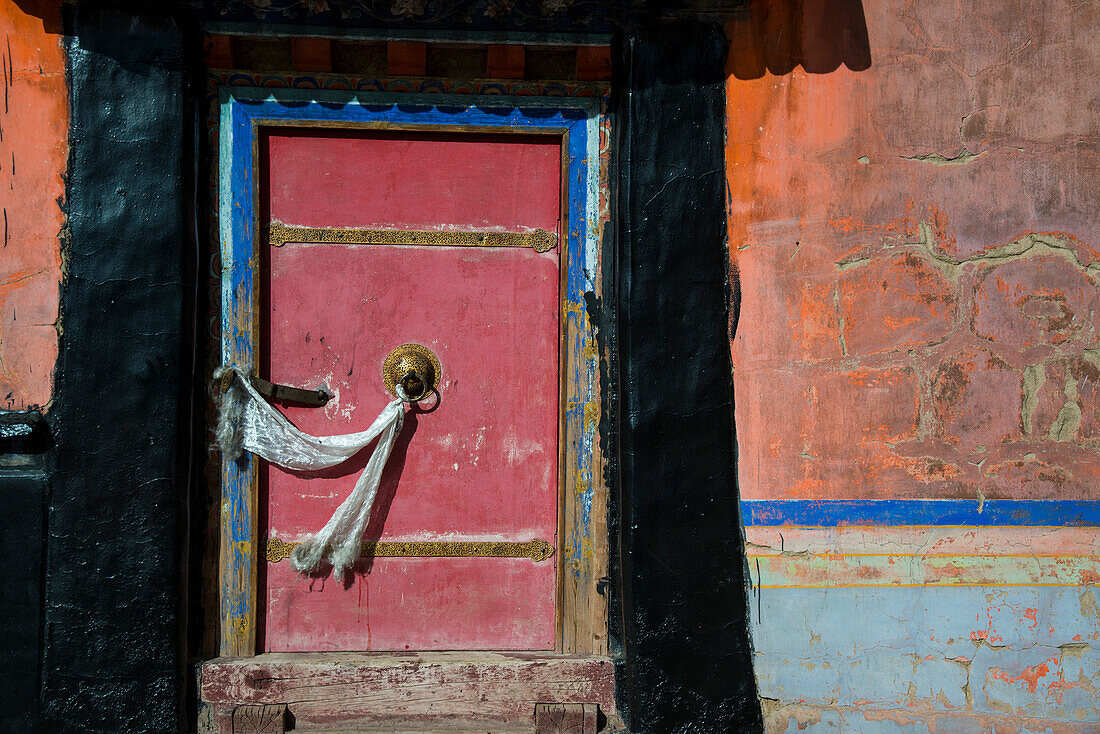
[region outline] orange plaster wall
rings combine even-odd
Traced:
[[[978,3],[838,0],[832,3],[760,0],[743,19],[729,23],[728,152],[730,258],[740,285],[740,319],[732,340],[742,496],[746,499],[858,498],[1100,499],[1100,301],[1097,284],[1100,258],[1100,128],[1099,4],[1061,0]]]
[[[739,315],[732,337],[740,496],[773,508],[786,499],[811,507],[816,500],[953,500],[980,515],[992,500],[1031,500],[1070,522],[1059,501],[1100,501],[1100,17],[1100,3],[1071,0],[1008,0],[992,3],[934,0],[752,0],[745,16],[729,25],[727,162],[730,254]],[[1081,734],[1097,729],[1100,682],[1100,614],[1096,607],[1100,528],[918,526],[899,514],[893,527],[747,527],[754,668],[768,732],[1047,731]],[[1038,567],[1044,562],[1081,572],[1063,580]],[[920,571],[935,564],[944,576]]]
[[[51,400],[53,371],[57,356],[58,298],[61,269],[60,235],[64,221],[61,208],[67,152],[68,115],[59,7],[43,3],[0,0],[0,55],[3,61],[3,98],[0,102],[0,199],[3,215],[0,219],[0,409],[46,408]]]

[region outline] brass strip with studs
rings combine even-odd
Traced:
[[[288,243],[412,245],[479,247],[511,247],[530,248],[540,253],[552,250],[557,244],[557,235],[541,228],[529,233],[509,232],[434,231],[408,230],[387,230],[344,228],[320,228],[289,226],[273,221],[268,227],[268,241],[271,246],[281,246]]]
[[[528,542],[460,542],[426,541],[401,542],[393,541],[363,542],[360,557],[457,557],[528,558],[536,562],[546,560],[554,554],[554,547],[545,540],[535,539]],[[299,543],[287,542],[277,538],[268,538],[263,544],[263,552],[268,562],[275,563],[290,557],[292,551]]]

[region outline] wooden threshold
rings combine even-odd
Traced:
[[[428,652],[420,653],[267,653],[247,658],[217,658],[201,665],[200,694],[211,734],[233,734],[233,711],[241,706],[286,704],[293,732],[364,733],[491,732],[502,734],[533,732],[536,704],[598,704],[604,733],[622,730],[614,699],[614,667],[610,658],[602,656],[575,656],[546,653]]]

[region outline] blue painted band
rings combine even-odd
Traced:
[[[819,527],[855,526],[1021,526],[1100,527],[1100,501],[1052,500],[987,500],[979,507],[978,501],[954,499],[899,499],[895,500],[745,500],[741,502],[744,526],[796,526]]]

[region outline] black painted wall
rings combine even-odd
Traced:
[[[56,447],[51,451],[41,695],[43,732],[177,732],[183,686],[180,603],[185,434],[181,413],[186,387],[180,364],[187,352],[181,324],[184,287],[184,156],[187,148],[181,32],[172,18],[149,4],[137,14],[84,3],[68,7],[66,26],[71,120],[67,197],[68,229],[61,303],[61,335],[54,404],[49,416]]]
[[[621,699],[635,734],[750,732],[762,729],[748,636],[743,547],[736,485],[731,368],[728,341],[729,303],[724,164],[724,65],[726,42],[721,24],[708,22],[666,21],[624,34],[616,49],[615,110],[618,178],[617,283],[620,398],[619,445],[620,608],[624,658],[617,672]]]
[[[3,581],[0,585],[0,719],[0,732],[13,733],[37,731],[38,722],[38,695],[41,624],[42,564],[46,490],[46,474],[41,465],[39,456],[24,454],[21,450],[9,451],[8,441],[0,441],[3,462],[0,466],[0,507],[4,507],[0,533],[0,556],[5,562]]]

